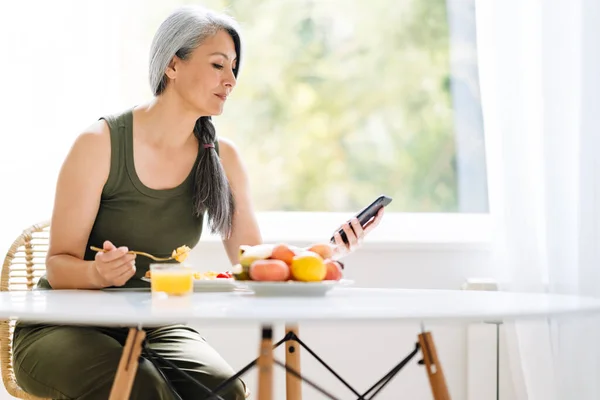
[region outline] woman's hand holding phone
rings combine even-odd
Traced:
[[[334,251],[334,258],[340,258],[356,250],[361,245],[364,238],[367,234],[377,227],[383,217],[384,211],[384,207],[381,207],[375,216],[363,227],[360,223],[357,217],[352,218],[351,220],[343,224],[333,235]],[[340,231],[344,232],[347,239],[347,243],[343,240]]]

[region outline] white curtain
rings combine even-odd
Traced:
[[[493,258],[495,275],[504,290],[561,293],[600,297],[600,3],[596,0],[478,0],[476,4],[479,62],[489,178],[490,208],[494,222]],[[579,318],[515,323],[506,326],[511,371],[517,399],[600,399],[600,354],[597,342],[600,338],[600,318]]]

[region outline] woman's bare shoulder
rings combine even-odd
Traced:
[[[239,157],[239,152],[235,144],[232,140],[222,137],[218,137],[219,152],[221,159],[235,159]]]
[[[107,123],[103,120],[98,120],[79,133],[72,146],[65,162],[64,168],[75,169],[81,169],[87,172],[90,177],[94,176],[100,179],[105,180],[108,176],[110,168],[110,131]]]

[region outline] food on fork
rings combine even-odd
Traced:
[[[191,248],[186,245],[183,245],[174,250],[173,251],[171,257],[180,263],[184,262],[187,258],[191,249]]]
[[[169,258],[162,257],[157,257],[151,254],[144,252],[131,250],[127,252],[130,254],[134,254],[144,256],[149,258],[155,261],[168,261],[174,259],[180,263],[184,262],[187,258],[191,249],[191,248],[186,245],[183,245],[174,250]],[[101,248],[94,246],[90,246],[90,249],[97,252],[105,252],[105,250]]]

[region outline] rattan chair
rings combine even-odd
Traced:
[[[28,228],[14,241],[7,254],[2,267],[0,278],[0,291],[24,291],[31,290],[37,283],[39,279],[45,272],[45,260],[48,249],[49,235],[49,222],[44,222]],[[0,321],[0,367],[5,388],[10,395],[20,399],[33,400],[45,400],[28,394],[20,388],[16,381],[12,363],[12,338],[15,321],[11,320]]]

